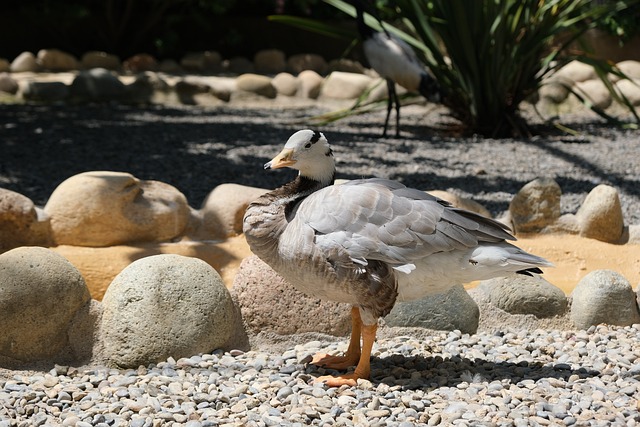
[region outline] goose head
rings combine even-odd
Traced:
[[[286,143],[282,151],[275,157],[264,165],[264,169],[277,169],[286,167],[298,170],[300,176],[309,179],[319,182],[325,185],[331,184],[335,175],[335,161],[333,156],[333,152],[325,136],[320,132],[307,129],[298,131],[291,136]]]

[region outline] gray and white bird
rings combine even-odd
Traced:
[[[413,49],[404,41],[388,32],[384,27],[380,19],[376,17],[383,28],[382,32],[376,31],[365,23],[364,16],[365,0],[350,0],[356,10],[356,21],[366,59],[373,70],[386,80],[388,95],[387,112],[382,137],[386,136],[390,116],[394,103],[396,112],[396,136],[400,135],[400,104],[395,85],[397,84],[412,92],[418,92],[429,101],[439,102],[441,98],[441,92],[439,84],[427,71],[416,55]]]
[[[539,267],[553,266],[547,260],[523,251],[505,240],[515,240],[504,224],[468,211],[453,207],[446,202],[420,190],[409,188],[397,182],[383,179],[361,179],[338,185],[333,184],[336,171],[332,149],[322,133],[311,130],[300,130],[291,136],[280,153],[264,165],[265,169],[291,168],[299,170],[298,176],[287,184],[262,196],[248,206],[244,218],[243,230],[251,250],[297,289],[311,296],[352,305],[352,326],[351,341],[345,354],[341,356],[317,355],[312,363],[336,369],[344,369],[356,365],[355,372],[336,377],[319,377],[329,385],[355,384],[358,378],[368,378],[370,374],[370,358],[379,318],[388,314],[397,301],[418,299],[427,295],[445,292],[454,285],[517,273],[525,274],[542,273]]]

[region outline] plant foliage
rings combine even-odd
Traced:
[[[443,88],[443,101],[455,118],[459,119],[467,132],[495,137],[528,134],[529,129],[519,114],[520,103],[538,90],[547,79],[568,62],[576,60],[592,65],[616,100],[627,106],[635,114],[632,105],[618,93],[607,77],[611,73],[624,77],[614,65],[594,58],[585,50],[569,50],[588,29],[597,27],[598,23],[629,7],[629,3],[620,2],[596,5],[589,0],[484,0],[480,1],[458,0],[394,0],[394,8],[384,10],[385,16],[390,16],[384,28],[411,44]],[[324,0],[352,17],[356,10],[347,2],[340,0]],[[373,27],[379,26],[376,20],[369,16],[368,23]],[[592,107],[597,112],[608,119],[612,118]]]

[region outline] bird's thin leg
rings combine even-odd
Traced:
[[[396,137],[400,137],[400,105],[399,98],[396,90],[395,85],[394,83],[391,87],[393,88],[392,92],[394,101],[395,102],[396,118]]]
[[[395,90],[395,83],[390,79],[386,79],[387,86],[388,90],[388,94],[387,113],[386,117],[382,136],[385,137],[387,132],[388,124],[393,105]]]
[[[377,330],[377,323],[372,325],[362,325],[362,353],[354,372],[350,374],[346,374],[334,377],[332,376],[326,376],[320,377],[315,381],[323,382],[330,387],[339,387],[343,385],[356,386],[358,379],[369,379],[371,371],[370,361],[373,345],[374,344]]]
[[[311,363],[320,366],[332,369],[342,370],[355,365],[359,362],[361,354],[361,349],[360,344],[362,323],[360,315],[360,310],[356,307],[352,307],[351,313],[352,321],[352,326],[350,342],[345,355],[335,356],[324,353],[319,353],[313,356]]]

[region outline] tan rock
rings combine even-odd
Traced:
[[[19,55],[11,62],[10,69],[11,72],[34,72],[39,71],[39,65],[34,54],[30,52],[26,51]]]
[[[630,60],[626,60],[618,63],[616,65],[620,70],[624,74],[629,78],[634,79],[640,79],[640,61]]]
[[[597,76],[592,66],[586,64],[582,62],[574,60],[570,62],[560,69],[555,75],[557,77],[563,77],[577,83],[597,78]]]
[[[10,93],[14,95],[18,92],[19,88],[18,82],[12,78],[10,74],[5,72],[0,72],[0,92]]]
[[[336,71],[331,73],[325,80],[321,90],[321,96],[336,99],[355,99],[361,96],[366,89],[367,89],[373,80],[369,77],[362,74],[340,72]]]
[[[297,93],[297,96],[310,99],[315,99],[319,96],[324,79],[317,72],[310,70],[304,70],[298,75],[299,85]]]
[[[3,58],[0,58],[0,72],[8,72],[11,70],[10,67],[10,63],[7,59]]]
[[[545,227],[556,222],[560,215],[560,208],[561,190],[558,184],[552,178],[540,178],[526,184],[514,197],[510,203],[509,209],[516,232],[527,233],[540,231]]]
[[[615,84],[618,89],[628,100],[633,106],[640,106],[640,78],[635,78],[632,80],[620,80]]]
[[[576,214],[576,217],[580,226],[580,235],[586,237],[592,238],[607,242],[615,242],[619,241],[623,233],[624,221],[619,198],[617,190],[610,186],[602,184],[596,187],[589,193]]]
[[[275,98],[277,94],[276,88],[272,85],[270,77],[249,73],[239,75],[236,81],[237,89],[252,93],[268,98]]]
[[[298,54],[290,56],[287,62],[287,70],[295,75],[307,70],[311,70],[323,75],[328,71],[328,65],[324,58],[317,54]]]
[[[89,51],[84,53],[81,59],[81,63],[82,67],[86,69],[97,68],[102,68],[110,70],[117,70],[121,68],[121,63],[120,58],[116,55],[101,51]]]
[[[51,218],[51,225],[54,241],[58,244],[66,244],[82,246],[107,246],[131,242],[154,241],[166,241],[180,236],[188,222],[190,214],[189,207],[183,194],[170,185],[156,181],[142,181],[127,173],[104,171],[94,171],[79,174],[67,179],[57,187],[51,195],[44,209]]]
[[[283,72],[277,74],[272,80],[272,84],[277,90],[278,94],[286,96],[294,96],[298,90],[299,82],[297,78],[289,73]]]
[[[436,190],[428,191],[428,193],[434,196],[442,199],[452,204],[453,206],[471,211],[479,214],[488,218],[492,218],[490,212],[483,206],[479,203],[467,198],[460,196],[454,194],[446,191]]]
[[[257,52],[254,57],[254,63],[256,72],[266,74],[277,74],[285,71],[286,67],[286,58],[284,52],[278,49],[265,49]]]
[[[45,360],[56,356],[68,346],[67,332],[69,325],[75,314],[90,298],[89,292],[80,273],[64,258],[48,249],[37,247],[20,247],[0,255],[0,321],[3,331],[0,335],[0,355],[10,359],[23,362]]]
[[[244,214],[248,205],[269,190],[228,183],[219,185],[209,193],[204,201],[200,212],[202,216],[202,224],[200,228],[196,233],[197,238],[203,240],[220,239],[242,234],[243,220]]]
[[[353,60],[345,58],[340,58],[331,60],[328,65],[328,69],[330,72],[337,71],[365,74],[365,68],[360,62]]]
[[[338,336],[345,336],[350,330],[350,306],[346,304],[341,304],[310,297],[298,291],[285,281],[266,264],[256,256],[251,256],[242,262],[231,291],[233,297],[239,307],[247,329],[253,333],[264,332],[271,332],[282,335],[307,332],[320,332]]]
[[[598,79],[594,79],[576,83],[576,87],[579,93],[589,101],[596,107],[604,110],[612,104],[612,98],[608,89],[602,81]]]
[[[37,55],[37,61],[41,68],[45,70],[58,71],[66,71],[77,70],[79,67],[79,62],[72,54],[56,49],[41,49]]]
[[[148,71],[156,71],[158,68],[158,62],[152,55],[144,53],[140,53],[132,56],[126,59],[123,63],[123,67],[126,71],[135,72],[133,73]]]
[[[30,199],[18,193],[8,190],[0,188],[0,253],[21,246],[36,245],[47,246],[52,243],[50,229],[50,222],[48,217],[42,210],[38,210]]]

